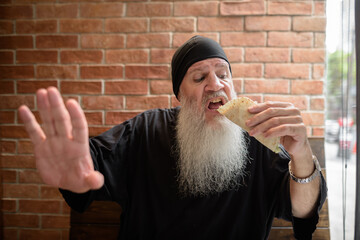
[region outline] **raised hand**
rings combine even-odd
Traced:
[[[37,91],[37,106],[43,123],[42,128],[36,120],[34,116],[27,106],[21,106],[18,111],[33,144],[36,161],[36,165],[42,179],[47,184],[79,193],[82,193],[92,189],[98,189],[103,185],[104,179],[102,174],[94,170],[93,163],[89,152],[88,133],[88,129],[85,116],[80,106],[76,101],[71,99],[67,101],[65,105],[58,90],[52,86],[47,89],[41,89]]]

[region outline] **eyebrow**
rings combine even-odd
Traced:
[[[222,63],[218,63],[214,66],[217,68],[228,68],[228,64],[226,63],[220,62]]]
[[[203,70],[209,67],[207,66],[199,66],[201,67],[196,67],[192,69],[190,68],[188,72],[190,74],[197,71],[205,71]]]
[[[198,66],[200,67],[190,68],[189,69],[188,74],[190,74],[197,71],[205,71],[203,70],[208,68],[208,66]],[[218,68],[226,68],[226,69],[228,68],[228,64],[223,62],[215,64],[215,67]]]

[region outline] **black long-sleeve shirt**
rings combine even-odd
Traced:
[[[250,161],[247,165],[243,184],[238,189],[201,197],[183,197],[178,193],[177,173],[177,155],[173,150],[176,143],[175,136],[175,128],[179,108],[159,109],[147,111],[129,120],[90,140],[91,155],[93,159],[95,168],[105,176],[105,184],[100,190],[90,191],[84,194],[77,194],[62,190],[61,191],[68,204],[77,211],[84,211],[93,200],[110,200],[118,202],[122,207],[120,239],[267,239],[271,228],[274,217],[286,219],[293,222],[295,235],[302,239],[308,239],[316,227],[318,220],[318,213],[326,197],[326,183],[321,175],[321,191],[316,214],[310,219],[297,219],[292,216],[289,186],[289,177],[288,168],[289,156],[284,152],[276,154],[265,147],[254,138],[247,136]]]

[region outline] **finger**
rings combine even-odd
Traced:
[[[72,127],[70,119],[70,115],[65,107],[63,100],[58,90],[54,87],[49,87],[48,90],[48,95],[52,116],[57,135],[70,138],[71,136]]]
[[[255,136],[259,134],[262,134],[266,132],[270,129],[283,125],[290,124],[299,124],[303,123],[301,116],[296,115],[294,116],[288,116],[274,117],[267,120],[255,126],[255,127],[251,129],[249,133],[251,136]]]
[[[84,113],[79,104],[75,100],[71,99],[67,101],[66,106],[67,109],[70,115],[72,126],[72,134],[74,141],[76,141],[82,143],[88,143],[88,128],[86,118]]]
[[[27,106],[23,105],[18,109],[21,120],[22,120],[27,131],[33,144],[37,144],[43,141],[46,137],[43,131],[40,126],[36,120],[35,116],[32,113]]]
[[[270,108],[285,108],[293,106],[291,103],[285,102],[280,102],[268,101],[266,102],[257,104],[250,107],[248,108],[249,112],[255,114],[263,111]]]
[[[298,140],[301,138],[306,138],[306,126],[303,124],[285,124],[270,129],[264,133],[264,137],[280,137],[289,136],[293,138],[294,140]]]
[[[54,136],[56,133],[54,126],[53,121],[52,115],[50,109],[50,105],[48,97],[48,93],[46,89],[40,89],[36,92],[37,100],[37,104],[40,115],[42,121],[42,125],[45,133],[48,138]]]
[[[260,112],[256,114],[252,117],[246,121],[247,126],[252,127],[253,127],[274,117],[289,116],[299,116],[301,115],[300,111],[296,108],[292,107],[285,107],[287,108],[279,107],[273,107],[271,108],[267,108]]]

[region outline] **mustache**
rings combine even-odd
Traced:
[[[205,105],[211,98],[222,97],[226,100],[224,101],[227,102],[229,101],[229,99],[225,92],[223,91],[225,90],[220,90],[220,91],[209,93],[207,93],[207,94],[203,96],[202,103],[202,105]]]

